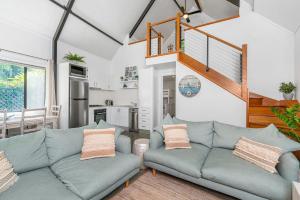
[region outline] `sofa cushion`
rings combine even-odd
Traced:
[[[109,128],[107,129],[88,129],[84,130],[84,142],[82,148],[81,155],[80,159],[83,160],[96,158],[105,157],[114,157],[115,155],[115,128]]]
[[[140,160],[137,156],[131,154],[127,154],[117,153],[115,157],[105,158],[98,158],[87,160],[80,160],[80,154],[74,155],[70,157],[65,158],[54,164],[51,168],[57,176],[67,187],[70,190],[82,198],[87,200],[97,195],[105,190],[115,183],[120,179],[125,176],[129,173],[139,168]]]
[[[291,199],[292,186],[291,183],[283,178],[278,174],[273,174],[257,166],[234,155],[233,155],[231,150],[218,148],[213,148],[208,155],[207,159],[201,171],[204,178],[214,182],[230,186],[231,187],[248,192],[267,199],[280,200],[286,200]]]
[[[102,129],[115,128],[115,140],[116,142],[118,138],[124,131],[125,130],[119,127],[117,127],[106,122],[102,120],[98,123],[97,128],[98,129]]]
[[[274,125],[270,125],[265,128],[247,128],[230,125],[217,122],[214,123],[215,134],[213,140],[213,147],[217,147],[230,149],[234,149],[235,145],[242,136],[255,141],[266,144],[270,145],[275,146],[282,149],[283,153],[295,151],[300,149],[300,144],[288,138],[279,131]]]
[[[172,117],[168,114],[167,114],[161,123],[162,124],[160,124],[156,127],[154,127],[154,131],[159,132],[157,133],[161,134],[161,135],[164,139],[163,129],[163,125],[167,125],[174,124],[173,121]]]
[[[183,124],[181,123],[187,124],[188,128],[188,134],[191,142],[195,143],[199,143],[211,148],[212,144],[214,131],[213,126],[213,121],[194,122],[187,121],[176,118],[173,118],[173,122],[177,124]]]
[[[86,126],[77,128],[65,129],[46,129],[46,138],[45,142],[47,147],[48,155],[50,163],[52,164],[58,161],[63,158],[77,154],[81,151],[83,143],[83,130],[86,129],[91,129],[96,128],[97,124],[93,122],[93,124]]]
[[[36,170],[20,174],[19,179],[14,186],[13,186],[6,191],[0,194],[0,199],[3,200],[57,200],[61,199],[66,200],[80,200],[80,198],[73,193],[64,186],[54,175],[49,168],[44,168]]]
[[[165,141],[165,149],[169,150],[174,149],[187,148],[191,148],[190,141],[187,132],[187,125],[185,124],[173,124],[171,125],[163,125],[164,134],[165,138],[164,143]]]
[[[20,173],[41,168],[49,166],[49,162],[46,149],[45,142],[45,129],[40,131],[36,132],[19,136],[3,139],[0,140],[0,151],[4,151],[7,158],[11,163],[16,173]]]
[[[200,170],[204,162],[209,151],[209,150],[210,149],[203,145],[199,144],[191,143],[192,148],[190,149],[183,149],[165,150],[164,146],[159,148],[160,149],[155,149],[147,151],[144,155],[144,158],[145,162],[153,162],[171,168],[187,175],[194,176],[192,177],[200,178],[201,174]]]

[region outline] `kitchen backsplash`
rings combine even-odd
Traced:
[[[136,89],[119,89],[121,90],[112,91],[94,90],[90,90],[90,101],[89,103],[90,105],[95,104],[103,104],[104,106],[106,98],[107,99],[109,99],[113,100],[114,105],[131,105],[131,102],[135,102],[138,103],[138,90]]]

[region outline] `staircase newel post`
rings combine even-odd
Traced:
[[[149,22],[147,22],[146,37],[147,46],[146,57],[150,57],[151,55],[151,23]]]
[[[176,51],[179,52],[181,48],[181,13],[177,13],[176,18]]]
[[[162,34],[160,33],[158,33],[158,55],[162,54],[161,53],[162,41],[161,42]]]
[[[242,47],[242,96],[243,98],[248,100],[248,88],[247,71],[247,52],[248,46],[247,44],[243,44]]]

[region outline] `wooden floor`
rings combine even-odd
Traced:
[[[123,188],[107,199],[112,200],[235,200],[235,198],[229,197],[214,191],[205,188],[185,181],[159,172],[157,174],[154,178],[150,170],[147,170],[139,176],[130,183],[128,188]]]

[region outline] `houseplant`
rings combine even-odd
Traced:
[[[283,96],[285,100],[292,100],[294,95],[293,91],[297,88],[296,87],[292,82],[286,83],[282,82],[279,88],[279,90],[282,94],[283,92]]]
[[[289,130],[280,130],[284,133],[295,140],[299,142],[300,142],[300,135],[297,134],[297,130],[299,133],[300,123],[300,104],[294,104],[294,105],[290,107],[285,109],[281,109],[273,107],[272,110],[273,113],[282,121],[287,125],[288,129]]]
[[[69,53],[64,56],[64,58],[67,62],[68,61],[76,63],[85,63],[84,59],[85,57],[78,55],[79,54],[69,52]]]

